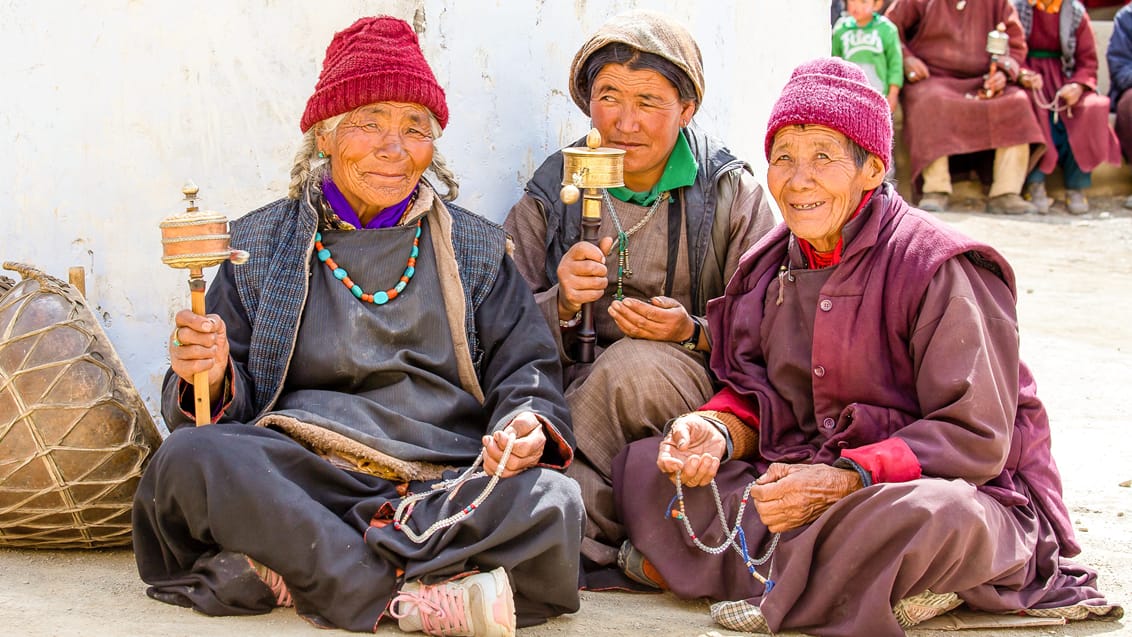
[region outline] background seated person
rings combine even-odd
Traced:
[[[1085,192],[1092,184],[1091,171],[1104,161],[1120,166],[1119,141],[1108,122],[1110,107],[1109,97],[1096,94],[1098,60],[1095,36],[1085,8],[1079,1],[1045,0],[1013,0],[1027,37],[1028,52],[1021,78],[1022,85],[1033,89],[1038,95],[1032,95],[1035,115],[1045,134],[1046,150],[1037,166],[1027,177],[1026,198],[1036,206],[1039,213],[1048,213],[1052,202],[1045,189],[1046,177],[1061,165],[1066,189],[1066,208],[1070,214],[1084,214],[1090,210]],[[1062,34],[1061,24],[1068,26]]]
[[[950,157],[994,150],[992,176],[986,210],[991,213],[1016,214],[1035,212],[1035,206],[1021,198],[1023,183],[1044,147],[1044,137],[1032,110],[1028,95],[1016,84],[1026,52],[1025,38],[1016,12],[1009,0],[956,1],[952,0],[901,0],[891,5],[885,15],[897,26],[904,46],[905,85],[901,92],[904,118],[903,130],[910,157],[912,179],[922,178],[920,209],[936,212],[946,209],[952,189]],[[1003,22],[1009,39],[1009,53],[998,60],[996,72],[988,76],[991,59],[986,50],[987,33]],[[982,90],[996,95],[988,99],[972,99]]]
[[[1115,129],[1125,161],[1132,162],[1132,90],[1132,50],[1132,6],[1123,6],[1113,17],[1113,27],[1106,55],[1110,77],[1110,107],[1116,115]],[[1124,201],[1124,207],[1132,209],[1132,195]]]

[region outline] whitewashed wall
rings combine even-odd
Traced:
[[[298,122],[332,34],[364,15],[389,14],[404,18],[423,17],[422,46],[447,94],[452,117],[439,147],[462,181],[460,204],[500,222],[543,156],[587,131],[589,123],[568,98],[567,76],[570,60],[586,36],[612,15],[634,7],[665,11],[684,20],[702,48],[706,70],[706,101],[696,119],[764,173],[762,138],[768,111],[794,64],[828,51],[828,3],[824,0],[545,0],[409,0],[310,2],[205,0],[191,3],[149,0],[0,0],[0,73],[5,95],[0,112],[0,218],[4,234],[0,260],[27,261],[62,279],[72,265],[86,268],[88,296],[150,410],[157,414],[160,379],[168,363],[164,348],[174,312],[188,304],[184,273],[162,265],[158,222],[181,209],[181,185],[190,177],[200,186],[203,206],[233,218],[285,194],[289,168],[299,137]]]

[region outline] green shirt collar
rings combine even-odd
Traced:
[[[660,192],[671,192],[679,188],[689,186],[693,184],[698,173],[698,164],[681,129],[678,136],[661,177],[657,183],[649,191],[637,192],[624,187],[609,188],[608,192],[614,197],[622,201],[642,206],[650,206],[657,198]]]

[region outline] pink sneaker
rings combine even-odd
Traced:
[[[486,573],[478,573],[434,585],[423,584],[418,581],[405,584],[390,604],[390,615],[399,620],[399,628],[406,632],[424,632],[429,635],[459,637],[514,637],[516,626],[513,596],[508,577],[504,569],[500,567]]]
[[[276,606],[281,607],[293,607],[293,600],[288,588],[283,579],[279,574],[266,566],[248,557],[247,560],[261,580],[269,587],[276,597]]]

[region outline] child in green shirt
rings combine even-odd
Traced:
[[[877,12],[884,0],[846,0],[846,14],[833,26],[832,41],[832,55],[854,63],[862,68],[875,88],[886,97],[891,110],[895,111],[899,91],[904,82],[902,50],[897,29],[892,22]]]

